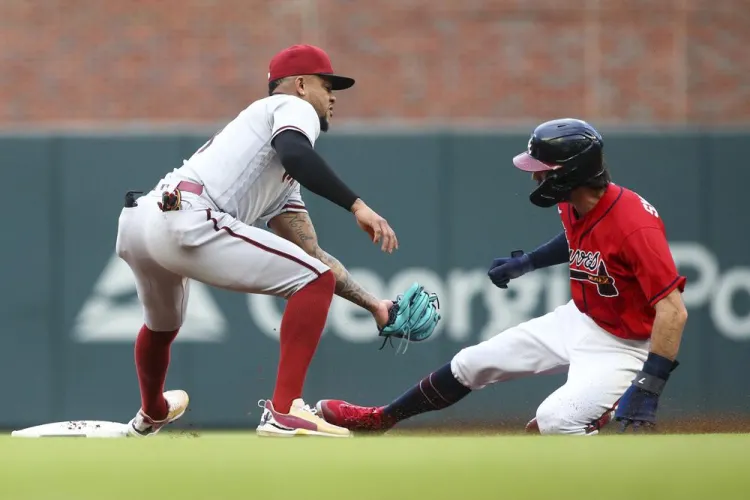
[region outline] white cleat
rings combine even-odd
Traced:
[[[128,435],[131,437],[143,437],[152,436],[158,433],[162,427],[179,419],[185,412],[189,403],[189,398],[187,393],[181,389],[164,392],[164,397],[168,406],[168,414],[165,419],[157,421],[148,416],[140,409],[136,416],[128,423]]]
[[[348,429],[330,424],[316,414],[315,410],[305,404],[303,400],[299,398],[293,401],[289,413],[285,415],[274,410],[271,400],[259,401],[259,407],[264,409],[259,426],[257,427],[256,432],[259,436],[266,437],[322,436],[327,437],[348,437],[352,435]]]

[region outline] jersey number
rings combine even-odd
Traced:
[[[640,199],[642,203],[643,208],[649,213],[654,216],[658,218],[659,216],[657,211],[653,205],[652,205],[642,197],[639,196]]]

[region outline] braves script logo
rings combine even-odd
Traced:
[[[609,275],[604,261],[601,257],[600,252],[595,252],[571,249],[569,258],[570,266],[570,278],[574,280],[591,283],[596,286],[599,294],[605,297],[613,297],[619,294],[613,277]]]

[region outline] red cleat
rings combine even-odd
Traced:
[[[365,433],[384,433],[396,424],[395,419],[389,417],[383,413],[383,407],[366,407],[354,405],[341,400],[321,400],[316,405],[317,414],[328,423],[354,431]]]

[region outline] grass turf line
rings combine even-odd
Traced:
[[[750,487],[750,435],[704,435],[561,437],[520,436],[488,437],[381,437],[345,439],[261,439],[252,434],[209,434],[194,438],[163,435],[148,439],[73,439],[59,438],[27,439],[0,437],[0,498],[5,500],[166,498],[193,499],[336,499],[359,500],[382,499],[511,499],[553,498],[588,499],[708,499],[714,496],[721,499],[747,498]]]

